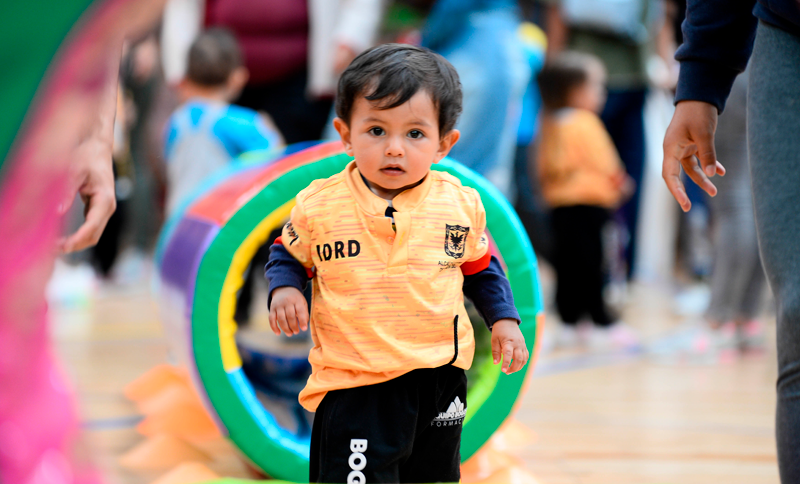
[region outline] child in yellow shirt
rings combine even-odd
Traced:
[[[303,407],[316,412],[311,436],[310,481],[327,483],[402,482],[458,482],[460,478],[460,435],[467,408],[465,370],[471,366],[475,339],[464,306],[464,295],[472,299],[491,330],[494,361],[506,374],[520,370],[529,358],[508,282],[496,258],[491,257],[485,232],[486,216],[479,194],[449,174],[429,169],[446,155],[461,135],[454,127],[461,110],[461,88],[456,71],[442,56],[411,45],[385,44],[359,55],[340,77],[334,123],[348,154],[355,158],[344,171],[325,180],[317,180],[299,194],[289,222],[271,252],[266,274],[270,281],[270,324],[276,333],[296,334],[309,328],[314,344],[309,356],[313,372],[299,398]],[[301,291],[311,275],[314,292],[310,322],[306,302]]]
[[[560,342],[567,345],[578,341],[577,326],[580,319],[588,315],[595,325],[594,341],[604,345],[629,346],[636,344],[632,332],[619,323],[603,301],[604,278],[602,232],[609,219],[609,212],[632,193],[633,183],[626,173],[611,138],[598,115],[605,103],[605,68],[595,56],[566,51],[545,66],[537,78],[545,111],[539,138],[536,162],[544,200],[552,209],[551,218],[555,241],[554,264],[557,276],[556,305],[564,325],[559,336]]]

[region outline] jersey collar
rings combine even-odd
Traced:
[[[360,207],[367,212],[375,216],[385,216],[385,212],[388,205],[388,201],[374,194],[365,183],[354,161],[351,161],[345,169],[345,177],[347,185]],[[423,201],[429,193],[433,176],[430,171],[421,184],[413,188],[404,191],[397,195],[392,201],[393,206],[397,212],[406,212],[411,211]]]

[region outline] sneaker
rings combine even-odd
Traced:
[[[562,324],[558,327],[555,339],[556,348],[574,348],[580,345],[580,338],[577,326],[573,325]]]
[[[594,327],[591,334],[590,341],[590,348],[597,350],[634,350],[639,348],[640,344],[640,339],[635,331],[623,322],[616,322],[611,325],[604,327]]]
[[[737,326],[735,329],[735,338],[738,344],[739,349],[743,351],[757,351],[764,350],[766,345],[765,331],[763,323],[759,320],[753,319]]]
[[[726,350],[735,348],[737,345],[737,325],[732,320],[716,327],[709,325],[710,342],[713,347],[712,349],[721,350]]]

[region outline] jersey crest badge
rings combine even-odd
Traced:
[[[446,224],[445,244],[444,249],[446,254],[457,259],[463,257],[465,249],[467,235],[468,235],[470,228],[457,225]]]

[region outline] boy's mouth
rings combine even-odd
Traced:
[[[390,165],[380,169],[381,172],[386,175],[391,176],[397,176],[402,174],[406,172],[399,166],[394,165]]]

